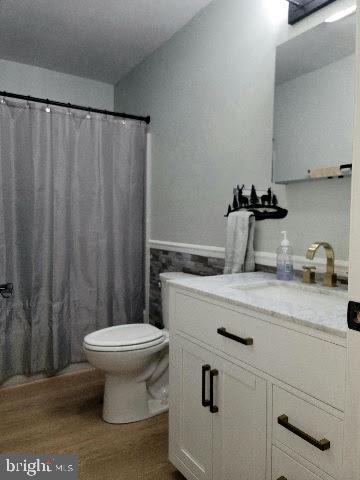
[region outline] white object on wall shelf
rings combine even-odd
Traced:
[[[348,165],[328,167],[321,167],[308,170],[308,175],[310,179],[317,179],[326,178],[330,179],[335,178],[341,178],[351,175],[352,164],[348,164]]]

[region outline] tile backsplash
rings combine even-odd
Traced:
[[[160,273],[167,272],[184,272],[202,276],[223,275],[224,262],[223,258],[208,257],[186,253],[155,249],[150,249],[150,298],[149,315],[150,323],[160,328],[163,328],[162,317],[161,292]],[[276,273],[276,268],[271,266],[256,264],[255,271],[260,271]],[[302,271],[295,271],[295,274],[298,279],[302,278]],[[317,272],[317,280],[320,284],[322,280],[322,274]],[[346,285],[347,283],[347,278],[339,278],[339,282]]]
[[[165,272],[176,272],[180,271],[203,276],[222,275],[224,266],[224,259],[215,258],[163,250],[151,249],[150,254],[150,312],[149,310],[150,323],[158,327],[162,327],[161,294],[160,277],[160,273]]]

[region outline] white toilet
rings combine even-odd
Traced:
[[[167,282],[173,279],[192,275],[179,272],[160,273],[162,292],[162,306],[163,320],[165,329],[161,330],[149,324],[132,324],[115,326],[96,331],[88,335],[84,339],[83,346],[87,359],[91,365],[105,372],[106,376],[103,409],[103,419],[110,423],[129,423],[145,419],[168,410],[168,368],[169,364],[168,347],[169,343],[168,324],[169,315]]]

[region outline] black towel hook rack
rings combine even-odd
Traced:
[[[244,195],[245,184],[241,188],[238,184],[234,189],[233,194],[233,200],[232,205],[229,204],[227,212],[224,217],[228,217],[232,213],[242,210],[246,210],[253,213],[256,220],[275,219],[282,219],[286,217],[289,211],[279,206],[277,196],[272,191],[270,187],[269,187],[264,195],[258,196],[255,186],[253,184],[249,195]]]

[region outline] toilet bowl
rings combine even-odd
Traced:
[[[88,362],[95,367],[105,372],[105,382],[103,412],[103,418],[106,422],[119,424],[139,421],[164,412],[168,410],[168,375],[169,357],[168,352],[169,338],[168,329],[160,329],[148,324],[129,324],[106,328],[89,334],[84,338],[83,347]],[[191,275],[180,272],[161,274],[163,313],[164,326],[168,328],[168,281],[177,278]]]

